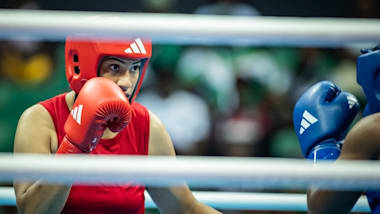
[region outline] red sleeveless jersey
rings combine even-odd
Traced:
[[[74,184],[71,189],[70,193],[62,213],[79,213],[84,214],[89,213],[93,214],[104,213],[129,213],[140,214],[144,213],[144,186],[134,186],[130,184],[121,185],[97,185],[87,186]],[[149,114],[146,108],[135,102],[131,105],[133,110],[131,121],[126,128],[121,131],[114,139],[101,140],[96,147],[89,155],[104,154],[109,154],[148,155],[149,127]],[[53,119],[59,144],[65,135],[64,128],[65,121],[69,115],[69,111],[65,99],[65,94],[61,94],[50,99],[40,102],[48,111]]]

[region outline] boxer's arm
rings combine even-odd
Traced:
[[[345,139],[341,154],[337,161],[344,160],[377,160],[380,155],[380,114],[378,113],[366,117],[362,119],[350,130]],[[308,204],[310,213],[349,213],[362,193],[361,191],[343,191],[321,190],[309,190],[308,197]]]
[[[350,213],[350,211],[353,207],[360,196],[362,192],[346,191],[335,191],[329,190],[313,189],[308,191],[307,195],[308,213],[313,214],[323,214]]]
[[[55,152],[57,148],[57,142],[54,124],[47,110],[41,105],[37,104],[26,110],[22,115],[19,120],[16,132],[14,144],[14,153],[37,153],[50,154]],[[51,185],[41,184],[41,181],[31,182],[33,183],[19,182],[15,182],[14,185],[17,205],[19,213],[60,213],[65,204],[71,188],[71,186],[59,185]]]
[[[153,187],[148,187],[147,189],[150,195],[162,213],[206,213],[219,213],[219,212],[210,207],[199,202],[193,195],[186,184],[182,186],[170,187],[159,187],[161,188]],[[160,155],[175,156],[174,148],[171,140],[165,128],[161,122],[158,117],[151,112],[149,112],[150,116],[150,125],[149,148],[149,155]]]

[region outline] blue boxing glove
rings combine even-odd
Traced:
[[[351,93],[344,92],[333,83],[328,81],[321,81],[310,88],[300,97],[295,106],[293,112],[293,121],[295,130],[304,156],[309,159],[313,159],[314,161],[324,159],[336,159],[339,157],[344,137],[349,127],[359,110],[359,104],[356,98]]]
[[[358,57],[357,62],[357,81],[361,86],[364,92],[367,99],[367,105],[364,114],[365,116],[370,114],[380,112],[380,44],[372,49],[361,49],[362,54]]]

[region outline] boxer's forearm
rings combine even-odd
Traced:
[[[186,213],[189,214],[221,214],[218,211],[204,204],[197,201],[196,201],[193,207]]]
[[[71,185],[58,185],[42,184],[39,180],[28,187],[24,192],[17,194],[17,205],[19,213],[49,213],[53,214],[56,213],[60,213],[63,209],[71,189]],[[16,187],[19,184],[15,184]]]
[[[313,189],[308,191],[307,195],[308,207],[308,213],[313,214],[322,214],[349,213],[352,208],[360,196],[362,192],[344,191],[323,190],[319,189]]]

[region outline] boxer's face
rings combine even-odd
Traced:
[[[105,57],[102,61],[99,67],[99,76],[107,78],[111,80],[120,86],[120,87],[124,92],[129,99],[131,96],[139,78],[140,72],[142,68],[142,63],[140,59],[139,60],[116,57],[111,57]]]

